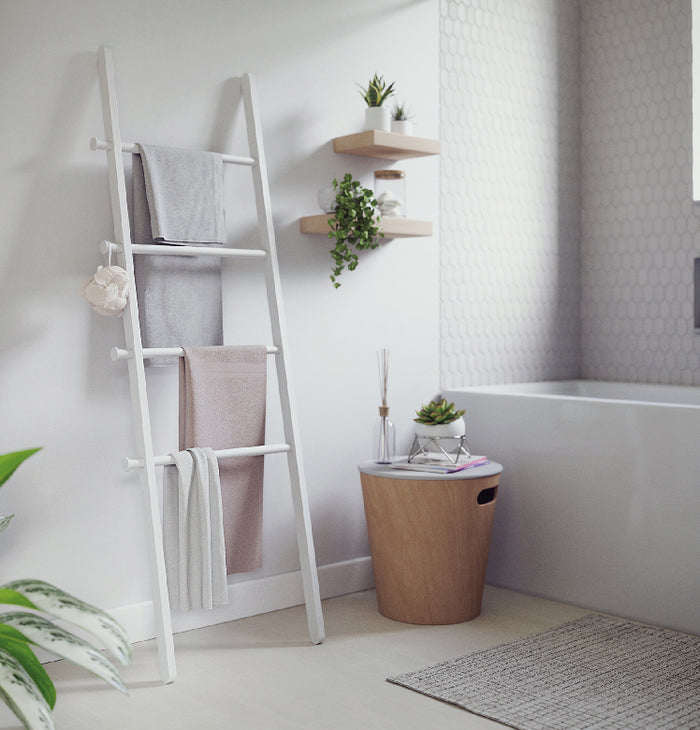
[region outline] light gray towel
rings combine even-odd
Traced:
[[[224,532],[221,488],[216,457],[212,448],[195,448],[173,454],[175,465],[165,465],[163,475],[163,540],[168,591],[172,609],[183,611],[200,608],[208,609],[228,603],[225,561]]]
[[[143,175],[153,240],[157,242],[188,244],[225,244],[226,232],[223,201],[223,159],[220,154],[203,151],[192,151],[173,148],[139,144]]]
[[[133,154],[133,243],[158,243],[174,245],[222,245],[226,237],[223,201],[223,158],[218,154],[144,145],[139,145],[142,154]],[[220,345],[223,341],[221,278],[221,262],[219,258],[199,257],[137,255],[134,262],[142,339],[144,347],[167,347]],[[161,358],[157,360],[147,360],[145,364],[162,366],[175,364],[178,358]]]
[[[267,352],[265,346],[228,346],[222,347],[186,348],[180,363],[180,449],[205,445],[218,449],[262,445],[265,440]],[[262,521],[264,456],[218,458],[222,494],[227,570],[228,574],[253,571],[262,565]]]

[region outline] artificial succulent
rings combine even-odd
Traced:
[[[360,92],[368,107],[379,107],[383,105],[384,101],[394,94],[394,82],[387,85],[383,77],[375,73],[374,77],[369,82],[367,87],[360,87]]]
[[[449,424],[464,415],[464,410],[454,411],[454,403],[448,403],[444,398],[438,402],[432,400],[427,406],[423,405],[420,410],[416,411],[417,417],[413,419],[415,422],[430,425]]]

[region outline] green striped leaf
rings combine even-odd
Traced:
[[[26,670],[12,654],[0,647],[0,697],[28,730],[55,730],[50,707]]]
[[[0,532],[7,528],[13,516],[14,515],[6,515],[8,516],[4,516],[0,517]]]
[[[115,688],[127,695],[127,690],[121,678],[112,663],[87,642],[53,623],[42,616],[25,612],[13,612],[0,615],[0,629],[3,624],[7,627],[15,630],[35,644],[62,658],[66,659],[86,669],[102,679]]]
[[[0,647],[11,654],[23,667],[42,694],[50,708],[53,709],[56,701],[56,691],[53,682],[29,645],[30,639],[14,626],[0,623]]]
[[[2,596],[2,589],[8,589],[19,593],[31,602],[31,606],[43,612],[71,623],[89,632],[123,664],[129,664],[131,649],[125,630],[115,619],[105,612],[77,598],[46,582],[32,579],[11,581],[0,588],[0,600]]]

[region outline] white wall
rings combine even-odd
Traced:
[[[242,139],[242,115],[228,78],[250,70],[258,83],[294,375],[318,563],[327,566],[358,559],[366,582],[368,548],[356,463],[371,457],[371,433],[378,407],[377,348],[391,349],[390,402],[403,448],[407,447],[413,410],[438,390],[438,240],[399,239],[365,256],[336,292],[330,284],[329,242],[298,233],[298,216],[317,213],[316,190],[349,170],[369,185],[372,170],[394,164],[333,154],[331,138],[362,129],[364,111],[357,87],[377,71],[398,83],[400,95],[416,113],[417,135],[438,137],[438,3],[434,0],[358,0],[352,3],[200,0],[196,2],[71,0],[57,4],[28,0],[4,0],[0,6],[0,92],[4,101],[0,129],[3,146],[0,197],[3,224],[0,248],[0,452],[38,445],[44,446],[2,490],[1,512],[15,512],[13,526],[2,535],[0,580],[36,575],[103,607],[118,610],[150,599],[138,476],[121,472],[120,458],[134,453],[126,367],[109,361],[109,347],[124,344],[120,321],[95,316],[78,295],[79,284],[101,263],[98,242],[113,235],[104,153],[89,151],[89,138],[103,135],[95,52],[104,43],[114,50],[123,139],[236,152]],[[242,581],[289,573],[299,567],[284,456],[269,457],[266,477],[264,569]],[[253,265],[238,264],[226,274],[233,293],[226,301],[227,341],[269,341]],[[172,370],[148,376],[157,453],[176,446],[176,388]],[[406,162],[412,217],[431,218],[438,231],[438,157]],[[252,246],[252,220],[242,181],[228,182],[234,203],[228,217],[231,241]],[[340,570],[333,592],[353,588]],[[270,415],[270,439],[278,440],[279,420]]]

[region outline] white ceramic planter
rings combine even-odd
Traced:
[[[461,417],[447,424],[440,424],[432,425],[417,423],[415,425],[415,435],[427,438],[445,438],[450,437],[454,438],[464,436],[466,432],[465,420]]]
[[[391,120],[391,126],[390,131],[401,134],[410,135],[413,133],[413,123],[408,120]]]
[[[391,127],[391,114],[388,107],[378,106],[380,107],[367,107],[365,117],[365,129],[370,130],[377,129],[386,131],[390,131]]]

